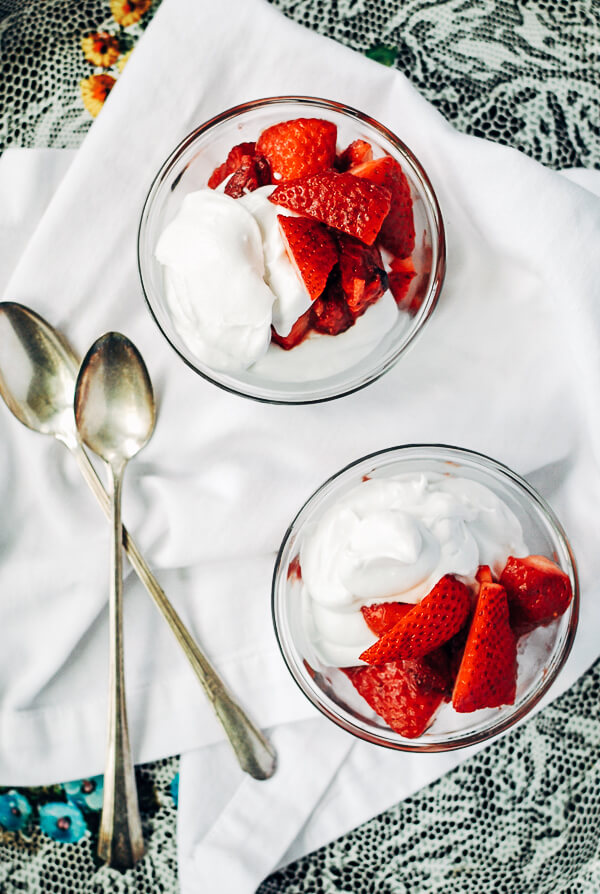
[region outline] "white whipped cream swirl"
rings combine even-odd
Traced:
[[[473,583],[478,566],[486,563],[498,574],[509,555],[523,556],[528,553],[519,521],[502,500],[486,487],[472,480],[434,473],[399,475],[383,479],[369,479],[354,488],[327,510],[302,543],[300,558],[308,619],[316,647],[325,662],[338,666],[358,665],[358,655],[377,639],[369,630],[360,611],[361,606],[387,601],[418,603],[445,574],[454,574],[466,583]]]

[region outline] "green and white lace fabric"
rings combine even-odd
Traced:
[[[264,880],[258,894],[525,894],[599,894],[600,883],[600,661],[570,691],[545,710],[431,786],[336,841]],[[596,0],[306,0],[272,0],[286,15],[385,64],[397,67],[460,130],[511,145],[552,167],[600,167],[600,3]],[[73,148],[79,145],[159,2],[151,0],[0,0],[0,151],[10,146],[45,146]],[[136,868],[123,874],[99,865],[94,856],[102,778],[36,789],[0,788],[0,893],[5,894],[78,894],[84,892],[125,894],[177,892],[176,844],[177,758],[137,768],[148,855]]]

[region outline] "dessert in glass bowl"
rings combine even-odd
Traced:
[[[329,101],[298,97],[282,97],[256,101],[227,111],[190,134],[163,165],[152,186],[142,214],[138,247],[140,272],[147,301],[157,323],[175,349],[197,372],[224,388],[264,401],[299,403],[324,400],[354,391],[374,380],[394,364],[419,333],[435,307],[443,279],[445,263],[444,231],[436,196],[421,165],[403,143],[380,124],[353,109]]]
[[[566,537],[550,508],[523,479],[493,460],[476,453],[436,444],[394,448],[359,460],[325,483],[299,512],[284,539],[276,565],[273,584],[273,614],[278,641],[291,674],[312,702],[340,726],[369,741],[403,750],[432,751],[459,747],[491,737],[523,717],[548,689],[570,650],[578,617],[578,589],[575,563]]]

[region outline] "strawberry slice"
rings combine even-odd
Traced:
[[[445,575],[434,587],[431,592],[373,645],[359,656],[364,661],[370,664],[379,665],[391,660],[422,657],[445,643],[461,629],[468,617],[471,607],[470,590],[461,582],[451,575]]]
[[[242,163],[244,156],[254,157],[256,147],[256,143],[252,142],[244,142],[233,147],[228,154],[226,161],[215,169],[208,180],[208,187],[214,189],[230,174],[237,170]]]
[[[545,626],[564,613],[570,604],[573,594],[569,577],[559,566],[545,556],[531,555],[525,558],[509,557],[499,581],[506,590],[509,605],[511,625],[517,637],[539,626]]]
[[[338,155],[335,164],[336,169],[342,172],[347,170],[351,167],[373,159],[373,153],[371,144],[363,140],[359,139],[352,142],[343,152]]]
[[[387,289],[388,281],[380,251],[376,246],[366,246],[358,240],[344,234],[340,234],[338,240],[340,247],[340,275],[341,285],[349,308],[355,318],[361,315],[367,308],[381,297]]]
[[[322,296],[316,299],[312,305],[311,322],[315,331],[334,336],[344,332],[354,324],[354,317],[348,306],[336,271],[334,271]]]
[[[224,189],[224,193],[234,198],[238,198],[243,195],[271,182],[271,174],[268,161],[261,155],[250,156],[244,155],[240,165],[231,176]]]
[[[325,171],[278,185],[269,198],[273,203],[319,221],[361,240],[369,245],[373,243],[390,208],[391,196],[390,190],[348,173]]]
[[[370,706],[387,724],[390,728],[407,738],[414,738],[423,734],[432,721],[435,712],[442,702],[447,685],[447,680],[443,674],[424,659],[389,662],[380,667],[359,667],[342,669],[355,688]]]
[[[408,302],[407,295],[410,284],[416,273],[411,257],[403,259],[394,258],[390,265],[390,271],[388,274],[388,281],[389,287],[400,309],[405,311],[414,315],[418,310],[421,305],[423,296],[415,296]]]
[[[323,224],[308,218],[278,215],[277,219],[288,256],[300,279],[304,284],[312,301],[318,297],[325,288],[330,271],[337,261],[338,255],[337,243]]]
[[[503,586],[493,583],[482,583],[480,587],[474,614],[452,696],[453,708],[461,714],[484,708],[491,708],[514,703],[516,691],[517,666],[516,657],[516,638],[510,626],[507,596]]]
[[[331,122],[314,118],[299,118],[273,125],[262,132],[256,144],[256,151],[266,157],[270,163],[275,180],[292,180],[332,168],[335,160],[336,151],[337,127]]]
[[[302,341],[308,334],[312,327],[312,305],[309,309],[297,319],[293,325],[291,330],[286,336],[282,336],[271,326],[271,341],[283,348],[284,350],[288,350],[294,347]]]
[[[399,259],[409,257],[414,249],[415,233],[410,187],[402,169],[396,160],[386,156],[351,167],[350,172],[355,176],[365,178],[371,182],[391,190],[391,205],[389,213],[383,222],[379,236],[380,245]]]
[[[408,604],[397,602],[385,602],[361,607],[361,611],[366,622],[369,628],[375,635],[380,636],[386,632],[392,627],[411,610],[414,608],[414,604]]]
[[[487,565],[480,565],[475,575],[476,580],[479,584],[488,583],[492,583],[494,582],[492,573],[490,567]]]

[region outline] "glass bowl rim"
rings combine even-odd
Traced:
[[[445,277],[447,255],[445,228],[439,202],[427,173],[410,148],[388,128],[372,117],[349,105],[315,96],[297,95],[283,95],[260,98],[236,105],[212,117],[187,134],[173,149],[154,176],[143,204],[137,231],[137,268],[145,302],[156,325],[167,342],[188,367],[207,381],[227,392],[268,404],[281,405],[303,405],[320,403],[340,398],[356,392],[376,381],[391,369],[421,334],[437,305]],[[285,103],[296,103],[330,110],[365,123],[383,135],[410,164],[428,204],[437,245],[437,261],[421,314],[415,327],[393,352],[384,363],[362,377],[359,383],[355,381],[332,392],[309,397],[253,393],[250,385],[235,386],[219,380],[217,371],[210,372],[201,368],[184,355],[162,326],[149,296],[152,291],[145,279],[142,257],[143,240],[156,193],[176,162],[196,140],[212,128],[245,113]]]
[[[510,729],[528,715],[548,691],[562,669],[571,651],[577,630],[579,615],[580,593],[577,565],[570,542],[553,509],[529,482],[503,463],[481,452],[448,444],[422,442],[401,444],[368,453],[349,463],[329,477],[311,494],[298,511],[284,534],[275,562],[271,588],[271,612],[276,640],[285,664],[293,680],[308,700],[324,715],[345,731],[367,742],[394,750],[417,753],[438,753],[456,750],[486,741]],[[363,729],[344,716],[347,712],[338,713],[322,701],[315,687],[311,687],[296,672],[290,657],[293,650],[282,639],[278,618],[281,613],[278,596],[278,584],[282,569],[283,556],[289,540],[294,533],[298,522],[318,497],[332,484],[354,468],[371,460],[383,459],[388,456],[415,450],[449,453],[449,460],[470,460],[478,469],[492,470],[507,478],[532,500],[564,547],[570,564],[569,573],[573,583],[573,597],[567,611],[569,615],[568,628],[560,651],[555,657],[554,665],[541,682],[514,712],[502,717],[485,729],[465,733],[449,742],[420,743],[402,737],[390,729],[390,739]]]

